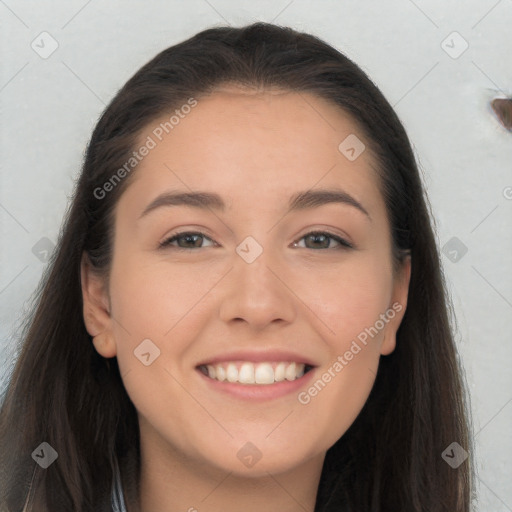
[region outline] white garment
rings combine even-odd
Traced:
[[[118,467],[116,463],[115,473],[113,481],[112,490],[112,512],[126,512],[126,508],[123,496],[122,489],[120,474]]]

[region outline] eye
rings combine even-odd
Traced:
[[[307,234],[303,236],[300,240],[304,240],[313,242],[313,247],[307,247],[305,248],[320,249],[336,249],[336,247],[330,247],[331,243],[331,240],[333,240],[339,244],[338,249],[346,249],[353,248],[353,245],[348,242],[342,238],[338,236],[328,232],[322,231],[315,231]],[[298,246],[298,242],[294,242],[294,246]]]
[[[206,239],[211,241],[211,239],[204,234],[199,232],[181,232],[173,235],[169,238],[160,243],[160,248],[168,247],[170,246],[179,249],[186,249],[201,248],[201,244],[202,240]],[[185,245],[184,246],[180,245],[176,246],[172,244],[176,241],[184,241]]]
[[[178,249],[187,249],[202,248],[202,242],[204,239],[214,242],[202,232],[182,232],[177,233],[160,243],[160,248],[171,247]],[[330,246],[333,239],[338,244],[338,248],[353,248],[353,245],[342,238],[329,232],[321,231],[314,231],[303,236],[300,240],[305,240],[313,243],[313,247],[304,247],[312,249],[336,249]],[[299,247],[298,242],[294,242],[293,247]],[[174,245],[174,242],[178,242],[178,246]],[[183,240],[183,245],[179,243]]]

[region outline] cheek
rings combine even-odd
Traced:
[[[324,340],[330,348],[331,359],[318,370],[318,374],[315,379],[299,398],[299,402],[318,423],[326,426],[327,436],[333,444],[351,425],[367,401],[376,377],[380,356],[380,346],[384,335],[386,323],[380,320],[386,313],[391,295],[391,279],[389,269],[384,266],[378,258],[361,259],[349,268],[347,267],[324,282],[316,297],[310,297],[321,320],[330,329],[321,329],[326,333]]]
[[[389,269],[374,257],[368,255],[339,268],[337,272],[333,272],[318,281],[314,275],[305,284],[304,291],[307,295],[305,300],[326,327],[320,332],[325,333],[325,341],[335,349],[338,354],[348,350],[352,341],[359,338],[364,340],[364,333],[373,326],[386,311],[389,306],[392,290],[392,282]],[[368,336],[368,340],[373,339],[380,339],[382,333],[377,334],[372,330],[373,336]]]
[[[150,388],[161,383],[171,386],[168,393],[180,392],[179,386],[174,389],[174,384],[168,372],[156,373],[164,368],[173,375],[182,373],[190,362],[190,355],[194,348],[193,341],[199,338],[208,321],[211,321],[211,303],[208,299],[209,293],[222,276],[223,268],[218,271],[209,266],[179,264],[172,264],[164,258],[149,258],[142,254],[121,258],[113,262],[111,280],[111,294],[114,338],[117,346],[117,358],[122,375],[129,375],[130,379],[126,384],[128,390],[132,388],[129,382],[133,381],[133,400],[141,392],[140,383],[148,388],[146,396],[154,395]],[[141,355],[149,352],[151,356],[144,356],[151,361],[156,361],[146,368]]]
[[[332,446],[349,428],[353,423],[366,403],[374,383],[376,374],[375,355],[364,349],[349,362],[341,356],[340,360],[335,359],[325,367],[321,368],[312,384],[302,391],[298,397],[301,409],[298,411],[313,430],[321,431],[322,435],[317,441],[328,447]]]
[[[183,266],[170,264],[165,261],[148,260],[141,257],[132,256],[115,260],[112,266],[111,283],[111,294],[114,336],[117,346],[117,358],[124,386],[139,414],[157,424],[160,420],[163,431],[168,423],[174,424],[177,432],[181,427],[180,418],[185,418],[197,408],[197,404],[183,389],[181,382],[192,340],[198,337],[204,326],[204,308],[201,298],[215,283],[214,275],[210,280],[206,269],[202,272],[185,272]],[[200,273],[205,279],[198,279]],[[186,432],[181,433],[186,438]]]
[[[113,270],[111,280],[111,290],[112,308],[117,320],[126,322],[126,330],[133,331],[142,336],[161,338],[171,331],[176,324],[193,309],[197,310],[199,300],[214,284],[215,278],[209,270],[188,269],[183,265],[169,263],[163,259],[158,260],[141,257],[132,257],[117,260],[117,266],[113,264]]]
[[[321,425],[325,431],[324,441],[328,440],[332,444],[344,434],[354,421],[366,402],[373,386],[377,372],[380,358],[380,348],[385,330],[380,316],[387,311],[391,292],[389,275],[381,265],[373,264],[365,264],[358,266],[354,265],[350,270],[326,280],[321,288],[316,288],[317,294],[310,293],[309,299],[314,305],[322,324],[329,328],[321,328],[323,340],[329,349],[329,360],[316,370],[317,374],[309,387],[303,390],[297,398],[307,417],[314,418],[315,425]]]

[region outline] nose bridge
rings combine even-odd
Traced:
[[[280,274],[282,266],[278,251],[267,249],[252,236],[248,236],[237,246],[228,290],[221,306],[221,317],[225,322],[235,318],[243,319],[248,323],[260,327],[277,319],[291,321],[294,314],[292,295],[284,284],[285,279]],[[271,237],[266,237],[267,242]]]
[[[266,237],[264,245],[251,236],[247,236],[236,248],[237,259],[235,257],[234,268],[239,288],[246,288],[248,292],[256,293],[263,296],[267,293],[271,295],[280,295],[282,285],[275,275],[279,273],[279,254],[270,248],[270,237]]]
[[[269,290],[276,286],[276,280],[275,272],[278,267],[276,255],[269,248],[265,248],[252,237],[248,237],[236,247],[237,258],[235,258],[235,271],[238,275],[241,283],[245,286],[258,287]]]

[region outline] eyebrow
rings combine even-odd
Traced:
[[[161,194],[154,199],[144,210],[139,218],[142,218],[159,207],[184,206],[207,210],[225,211],[226,204],[219,194],[203,191],[191,192],[169,191]],[[317,189],[299,192],[293,195],[289,200],[287,213],[309,209],[332,203],[344,204],[354,207],[362,213],[371,221],[371,216],[359,201],[346,192],[340,189]]]

